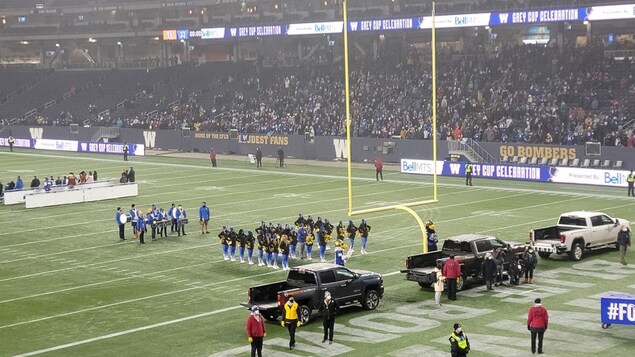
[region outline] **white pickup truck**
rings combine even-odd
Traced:
[[[623,219],[613,218],[604,213],[598,212],[576,211],[562,214],[559,218],[558,225],[546,228],[535,229],[530,232],[530,239],[532,240],[534,248],[542,258],[547,258],[553,253],[560,254],[567,253],[572,260],[579,261],[583,256],[586,250],[615,245],[617,240],[617,235],[622,225],[630,226],[630,222]]]

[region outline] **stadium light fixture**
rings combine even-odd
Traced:
[[[88,40],[90,43],[94,43],[98,41],[94,38],[90,37]]]
[[[61,46],[59,45],[61,44],[57,43],[54,45],[58,48]]]
[[[23,40],[19,42],[22,43],[20,44],[26,45],[30,43],[29,41],[25,41]]]
[[[117,44],[118,46],[122,46],[123,45],[121,41],[118,41]]]
[[[589,23],[589,21],[588,20],[584,20],[583,24],[586,25],[590,24]]]

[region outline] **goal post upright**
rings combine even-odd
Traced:
[[[432,108],[433,162],[433,197],[432,199],[373,208],[357,210],[353,210],[352,167],[351,142],[351,124],[350,101],[349,62],[348,30],[347,7],[347,0],[342,0],[344,56],[345,108],[346,143],[347,151],[347,175],[348,197],[348,215],[353,216],[387,211],[392,210],[401,210],[410,214],[416,221],[421,231],[424,253],[428,253],[427,244],[427,236],[424,223],[421,218],[411,207],[438,203],[437,180],[437,172],[436,168],[437,158],[437,130],[436,126],[437,112],[436,107],[437,103],[436,92],[436,36],[435,13],[435,2],[432,3],[432,30],[431,43],[432,49],[431,53],[432,59],[431,63],[432,73],[432,99],[431,97]]]

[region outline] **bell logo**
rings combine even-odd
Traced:
[[[143,134],[146,148],[153,148],[155,147],[156,137],[156,131],[144,131]]]
[[[39,128],[39,127],[37,128],[29,128],[31,139],[42,139],[43,135],[43,128]]]
[[[333,139],[333,143],[335,151],[335,155],[336,159],[346,159],[348,158],[347,151],[347,146],[346,139]]]

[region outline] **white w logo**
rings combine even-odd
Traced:
[[[450,170],[452,175],[459,175],[460,173],[461,164],[450,164]]]
[[[42,139],[43,135],[43,128],[29,128],[30,134],[32,139]]]
[[[146,148],[154,148],[155,146],[156,136],[156,132],[154,131],[144,131],[143,134]]]
[[[357,31],[358,27],[358,23],[357,21],[354,21],[350,22],[350,27],[352,32]]]
[[[345,159],[348,157],[347,154],[347,143],[346,139],[333,139],[333,143],[335,151],[335,154],[336,158],[340,158]]]

